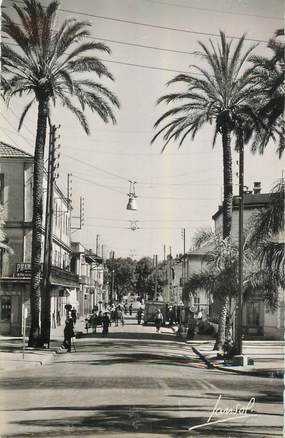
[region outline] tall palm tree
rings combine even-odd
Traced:
[[[232,167],[231,140],[232,134],[236,134],[240,125],[249,119],[255,120],[255,116],[249,104],[250,99],[256,95],[256,89],[252,85],[251,73],[249,69],[245,69],[246,62],[256,46],[253,45],[244,50],[245,34],[240,38],[234,48],[232,39],[228,42],[224,33],[220,31],[220,41],[216,46],[210,38],[208,46],[201,42],[199,44],[202,50],[194,53],[207,63],[207,68],[192,64],[193,74],[180,74],[168,82],[168,85],[181,82],[185,84],[185,90],[177,93],[168,94],[158,99],[158,103],[174,104],[181,101],[186,102],[179,106],[173,107],[159,118],[154,126],[159,129],[151,141],[153,142],[162,134],[164,143],[163,151],[171,140],[179,140],[179,148],[188,136],[193,140],[197,133],[206,124],[215,124],[213,143],[214,147],[218,133],[222,136],[224,197],[223,204],[223,238],[229,236],[231,231],[232,209]],[[244,142],[249,141],[251,130],[244,130]],[[161,124],[166,121],[162,129]]]
[[[38,108],[34,160],[33,214],[32,263],[31,286],[31,315],[32,319],[29,343],[34,346],[37,341],[39,330],[39,318],[41,243],[42,211],[44,156],[47,123],[50,105],[59,102],[68,109],[76,116],[86,133],[89,134],[89,127],[83,111],[88,108],[95,113],[105,122],[115,122],[112,106],[119,107],[119,102],[115,95],[99,82],[95,78],[105,77],[113,79],[111,74],[100,60],[92,54],[96,50],[110,53],[109,48],[101,43],[88,40],[90,33],[88,28],[90,23],[69,18],[64,21],[57,30],[55,20],[59,6],[58,1],[52,1],[45,9],[37,0],[23,0],[24,6],[12,5],[18,16],[19,24],[10,18],[6,13],[2,14],[2,30],[17,47],[13,47],[8,43],[2,43],[2,56],[4,97],[8,104],[12,97],[25,95],[32,96],[31,100],[25,107],[19,122],[19,130],[30,107],[36,102]]]
[[[153,126],[159,130],[151,141],[153,142],[161,135],[165,143],[163,151],[171,140],[179,140],[180,148],[187,137],[194,140],[198,131],[206,124],[215,124],[213,140],[213,147],[219,133],[222,139],[223,161],[223,184],[224,188],[223,203],[223,238],[227,238],[231,233],[233,189],[232,184],[232,164],[231,141],[233,134],[236,140],[236,148],[248,142],[251,136],[253,127],[258,128],[258,121],[249,103],[256,94],[256,87],[253,86],[250,69],[245,68],[249,58],[256,46],[252,44],[248,49],[244,48],[245,35],[242,36],[234,46],[232,40],[228,41],[224,33],[220,31],[220,41],[216,46],[210,38],[208,46],[199,41],[201,50],[194,53],[206,63],[207,67],[201,67],[197,65],[192,65],[193,73],[185,74],[180,74],[168,82],[168,85],[182,82],[185,86],[184,91],[165,95],[158,99],[158,103],[174,104],[178,102],[186,102],[181,105],[173,107],[162,115]],[[228,297],[224,295],[220,321],[220,329],[222,334],[225,326],[228,304]],[[162,122],[166,123],[161,127]]]
[[[285,73],[285,54],[284,29],[278,29],[268,43],[268,48],[272,49],[272,55],[267,57],[254,55],[249,58],[253,64],[254,68],[252,72],[253,82],[259,89],[259,102],[257,102],[259,115],[264,121],[264,129],[257,133],[255,140],[252,145],[252,151],[259,150],[262,154],[268,142],[268,137],[273,130],[277,145],[277,151],[281,157],[285,147],[284,134],[285,136],[284,121],[284,107],[285,89],[284,85]]]

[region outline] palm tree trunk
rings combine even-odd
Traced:
[[[214,346],[214,350],[218,350],[221,351],[225,342],[226,327],[227,321],[227,317],[229,305],[229,298],[226,296],[223,300],[219,317],[218,330],[216,341]]]
[[[223,156],[223,177],[224,187],[223,210],[223,238],[229,237],[231,233],[232,215],[232,201],[233,197],[232,178],[232,166],[231,143],[231,135],[229,129],[225,128],[222,134]]]
[[[232,202],[233,198],[232,179],[232,167],[231,144],[231,134],[229,128],[224,128],[222,134],[223,156],[223,174],[224,188],[223,211],[223,239],[231,235],[232,215]],[[226,319],[228,310],[228,297],[224,297],[219,319],[219,326],[218,330],[217,339],[214,348],[220,350],[222,347],[225,341]]]
[[[42,231],[43,197],[44,156],[44,152],[46,136],[46,131],[48,111],[48,98],[44,97],[39,101],[38,110],[37,131],[34,158],[33,194],[33,222],[32,245],[31,268],[31,292],[30,296],[31,310],[31,324],[29,340],[29,346],[35,346],[39,345],[40,327],[39,328],[40,308],[41,267]]]

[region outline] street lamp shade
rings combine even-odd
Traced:
[[[128,194],[129,198],[126,209],[129,210],[133,210],[133,211],[137,210],[136,202],[135,198],[136,197],[131,194]]]

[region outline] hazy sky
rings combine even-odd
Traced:
[[[216,148],[212,149],[213,127],[204,127],[194,141],[187,140],[179,151],[175,143],[169,145],[164,153],[160,154],[162,143],[158,142],[150,147],[150,140],[154,134],[153,124],[166,108],[162,105],[156,107],[155,103],[159,96],[173,90],[164,85],[179,71],[189,71],[189,65],[200,61],[191,52],[198,49],[197,40],[205,42],[211,37],[215,41],[219,30],[224,30],[228,36],[240,37],[242,33],[247,33],[246,47],[254,42],[249,39],[259,41],[257,53],[270,54],[265,44],[276,29],[283,26],[283,0],[277,0],[216,0],[167,0],[66,0],[61,2],[59,20],[71,16],[90,21],[94,37],[112,41],[104,41],[112,50],[111,55],[97,55],[103,59],[115,78],[115,82],[103,81],[120,98],[121,110],[117,112],[117,126],[104,125],[95,114],[87,114],[91,129],[91,136],[86,136],[74,116],[66,110],[58,109],[53,114],[54,121],[61,124],[61,150],[59,186],[65,191],[67,172],[73,173],[73,195],[74,215],[78,216],[79,196],[85,196],[85,225],[82,231],[73,233],[73,240],[81,240],[86,247],[94,248],[97,233],[108,250],[114,249],[116,256],[133,256],[137,259],[145,255],[163,254],[163,245],[172,246],[172,255],[182,252],[181,228],[186,227],[186,249],[191,245],[191,238],[197,229],[213,225],[211,218],[221,201],[222,167],[221,138],[217,140]],[[247,150],[245,154],[245,184],[251,188],[254,181],[261,181],[263,191],[269,191],[275,179],[281,176],[282,164],[275,152],[275,146],[270,143],[264,156],[253,155]],[[31,153],[33,149],[36,120],[34,110],[27,118],[20,136],[17,132],[17,120],[25,101],[14,100],[8,110],[3,108],[1,118],[1,139]],[[126,211],[129,180],[136,181],[138,211]],[[136,232],[126,228],[135,219],[140,228]],[[233,152],[233,173],[237,172],[237,153]]]

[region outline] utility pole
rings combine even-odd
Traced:
[[[155,290],[154,297],[157,298],[157,292],[158,286],[157,282],[158,284],[157,279],[157,272],[158,260],[158,256],[156,255],[154,256],[155,266]]]
[[[100,241],[100,236],[98,233],[96,236],[96,254],[99,255]]]
[[[72,173],[68,173],[67,176],[67,198],[71,206],[72,202]]]
[[[244,203],[244,153],[243,136],[240,143],[239,152],[239,288],[238,307],[237,330],[237,343],[238,355],[242,355],[242,337],[243,333],[242,320],[242,312],[243,290],[243,225]]]
[[[182,268],[182,285],[184,285],[185,279],[185,271],[186,273],[185,264],[185,229],[184,227],[181,231],[181,235],[183,242],[183,251]]]
[[[49,146],[48,171],[47,186],[46,211],[45,229],[44,252],[43,279],[42,283],[41,306],[41,338],[42,344],[47,344],[49,348],[50,338],[50,327],[51,323],[50,316],[50,280],[52,260],[53,225],[53,214],[54,192],[54,186],[57,175],[56,170],[59,166],[58,162],[55,161],[59,158],[59,153],[56,158],[55,153],[60,146],[56,147],[55,142],[60,137],[56,137],[56,131],[60,128],[54,125],[50,125]]]
[[[114,290],[114,263],[115,253],[116,252],[112,251],[112,270],[111,275],[112,273],[111,280],[111,304],[113,304]]]

